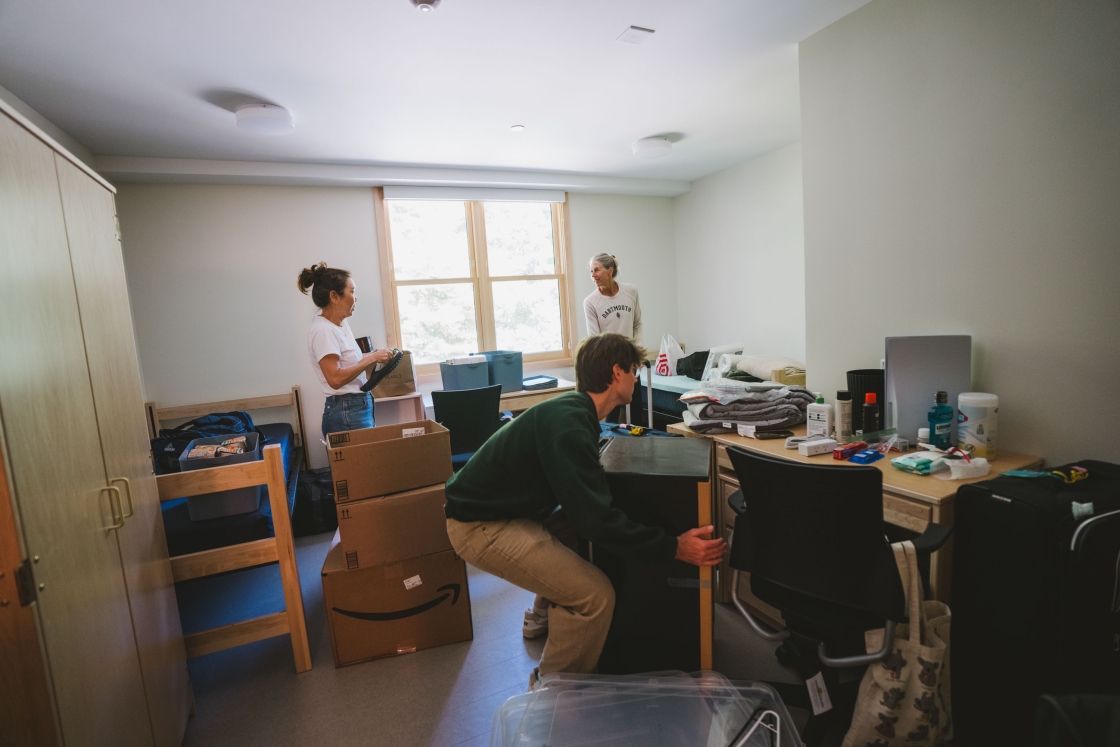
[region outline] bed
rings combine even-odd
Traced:
[[[150,433],[154,437],[166,422],[190,419],[212,412],[292,408],[291,423],[264,424],[258,426],[266,438],[260,461],[157,476],[174,581],[179,582],[278,562],[285,601],[284,611],[188,635],[184,638],[189,658],[275,636],[289,634],[297,673],[311,669],[311,662],[301,592],[292,539],[291,516],[300,469],[309,465],[300,391],[297,385],[288,393],[258,397],[162,408],[152,401],[146,405]],[[252,513],[197,522],[190,521],[185,498],[210,492],[257,485],[266,486],[260,509]]]

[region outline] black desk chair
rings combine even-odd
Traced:
[[[878,468],[846,465],[810,464],[760,455],[730,446],[727,450],[742,488],[727,500],[737,515],[731,548],[732,588],[737,588],[739,571],[750,572],[751,593],[781,611],[787,629],[777,633],[755,618],[734,595],[734,603],[757,634],[769,641],[782,641],[777,653],[780,662],[795,669],[804,681],[822,672],[834,709],[809,720],[803,738],[808,746],[819,744],[826,735],[842,735],[849,728],[860,676],[840,677],[840,672],[882,661],[892,648],[896,624],[906,620],[905,596],[894,556],[883,530],[882,474]],[[947,541],[952,529],[931,523],[920,537],[913,540],[920,561]],[[808,706],[807,688],[776,685],[787,705]],[[883,649],[870,655],[865,652],[864,631],[885,627],[886,634]]]
[[[512,418],[512,414],[499,412],[502,385],[474,389],[445,391],[432,391],[434,419],[449,430],[453,468],[456,473],[499,427]]]

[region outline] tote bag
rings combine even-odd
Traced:
[[[913,544],[908,541],[892,545],[907,599],[909,623],[897,625],[892,649],[884,660],[870,665],[861,683],[852,724],[843,742],[843,747],[917,747],[938,745],[952,738],[952,728],[949,665],[949,635],[951,616],[948,606],[940,601],[924,601],[916,554]],[[881,650],[885,631],[880,629],[865,633],[866,650],[870,653]]]

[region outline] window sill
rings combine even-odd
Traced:
[[[574,358],[559,358],[555,359],[523,362],[523,372],[527,372],[570,367],[574,365]],[[441,374],[437,371],[429,373],[417,373],[416,380],[417,386],[427,391],[442,384]]]

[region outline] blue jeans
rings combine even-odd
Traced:
[[[340,395],[333,395],[326,398],[322,421],[322,432],[325,438],[327,434],[351,430],[375,427],[373,402],[371,395],[367,393],[348,393]]]

